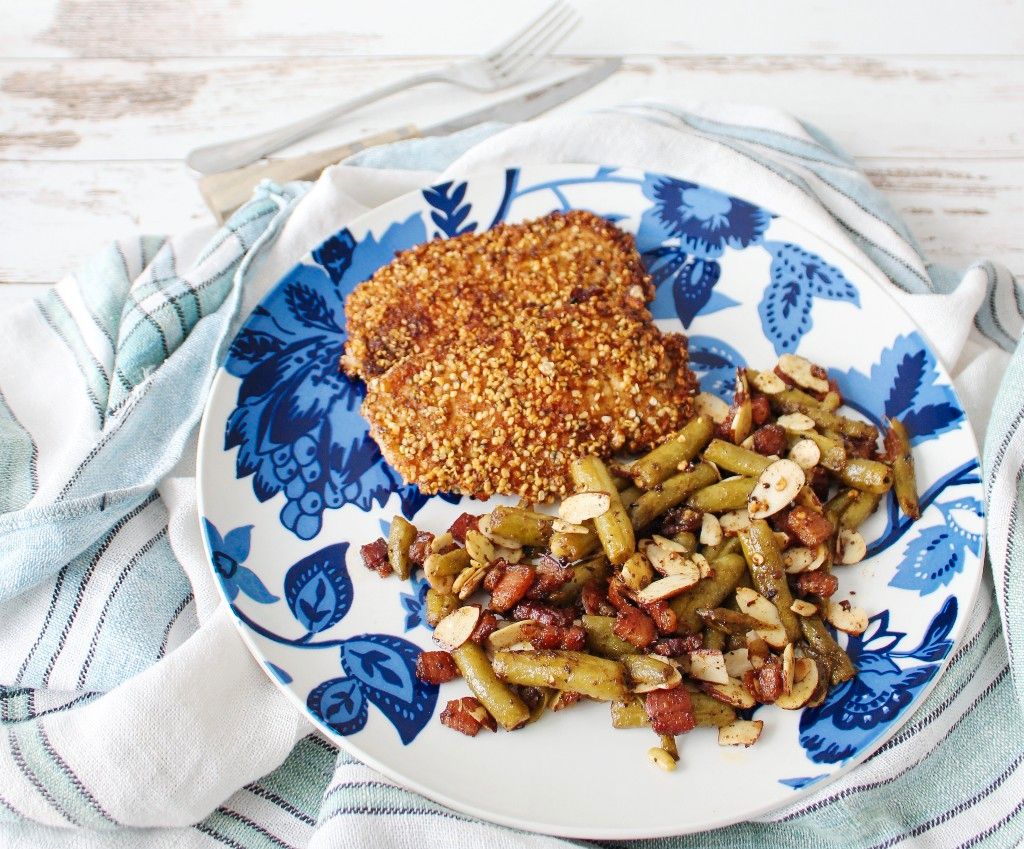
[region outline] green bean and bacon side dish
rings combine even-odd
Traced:
[[[838,596],[840,574],[864,559],[868,549],[859,529],[891,489],[900,509],[914,520],[920,515],[909,435],[900,421],[888,421],[881,449],[876,426],[841,414],[842,395],[820,366],[788,353],[771,371],[738,370],[732,405],[704,393],[697,398],[698,415],[667,440],[632,462],[580,457],[567,470],[576,490],[551,514],[528,504],[496,507],[484,515],[462,514],[447,531],[434,536],[396,515],[389,536],[362,547],[364,563],[383,577],[422,569],[427,581],[426,616],[439,650],[422,652],[416,674],[427,683],[442,684],[461,677],[471,694],[450,700],[440,715],[442,724],[473,737],[483,728],[515,730],[586,698],[609,703],[613,728],[649,727],[659,738],[647,755],[659,768],[674,769],[679,758],[676,737],[699,726],[716,727],[721,745],[753,745],[764,726],[744,712],[764,703],[791,710],[822,704],[831,688],[858,674],[851,659],[835,638],[836,630],[858,636],[867,627],[867,612]]]

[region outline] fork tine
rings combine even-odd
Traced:
[[[491,62],[511,53],[517,48],[520,41],[525,37],[531,35],[536,28],[546,26],[550,18],[559,11],[565,4],[564,0],[554,0],[537,15],[513,33],[504,41],[481,57],[486,61]]]
[[[499,76],[507,79],[521,76],[548,56],[572,31],[579,23],[580,17],[571,7],[567,7],[566,12],[548,26],[545,32],[539,34],[515,53],[493,64]]]

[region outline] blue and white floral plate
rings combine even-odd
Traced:
[[[738,198],[662,175],[596,166],[533,166],[454,181],[402,197],[367,214],[332,236],[282,279],[240,330],[214,386],[202,427],[199,461],[199,501],[211,563],[247,644],[275,681],[337,743],[394,780],[456,810],[507,825],[560,835],[606,839],[670,835],[721,826],[788,804],[863,760],[897,729],[936,681],[963,628],[980,580],[984,535],[977,446],[951,384],[909,316],[853,261],[794,223]],[[648,729],[613,731],[606,704],[585,703],[517,732],[464,737],[440,725],[436,717],[447,700],[465,694],[465,685],[427,686],[412,674],[417,652],[432,645],[423,616],[424,580],[382,580],[362,566],[359,547],[388,532],[389,519],[399,512],[423,529],[442,530],[464,509],[480,514],[486,506],[454,497],[425,497],[386,466],[359,413],[364,388],[339,374],[346,294],[402,248],[572,207],[590,209],[634,233],[658,289],[652,311],[663,329],[689,332],[691,360],[704,389],[728,398],[735,366],[772,364],[781,352],[795,351],[829,367],[852,408],[868,418],[901,417],[912,434],[924,515],[912,526],[889,500],[866,527],[871,557],[840,572],[841,585],[871,617],[867,632],[845,642],[861,674],[833,691],[821,707],[798,712],[759,708],[766,730],[752,749],[719,748],[714,732],[699,729],[681,739],[682,767],[671,775],[652,768],[644,755],[653,738]]]

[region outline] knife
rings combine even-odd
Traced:
[[[327,167],[366,148],[410,138],[446,135],[487,121],[518,122],[537,116],[595,86],[621,67],[621,58],[608,58],[596,62],[584,71],[553,83],[549,82],[491,104],[421,128],[413,125],[407,125],[369,136],[340,146],[287,159],[263,161],[232,170],[201,177],[198,182],[203,198],[220,223],[232,212],[248,200],[257,184],[265,178],[280,182],[315,179]]]

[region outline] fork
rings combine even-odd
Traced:
[[[412,75],[341,103],[329,109],[279,128],[232,141],[200,147],[191,151],[186,158],[187,165],[197,173],[210,174],[244,166],[272,152],[303,139],[324,128],[344,114],[375,101],[413,87],[429,83],[447,83],[481,92],[493,92],[516,84],[557,47],[579,22],[579,14],[564,0],[556,1],[500,45],[481,57],[450,64],[439,69]]]

